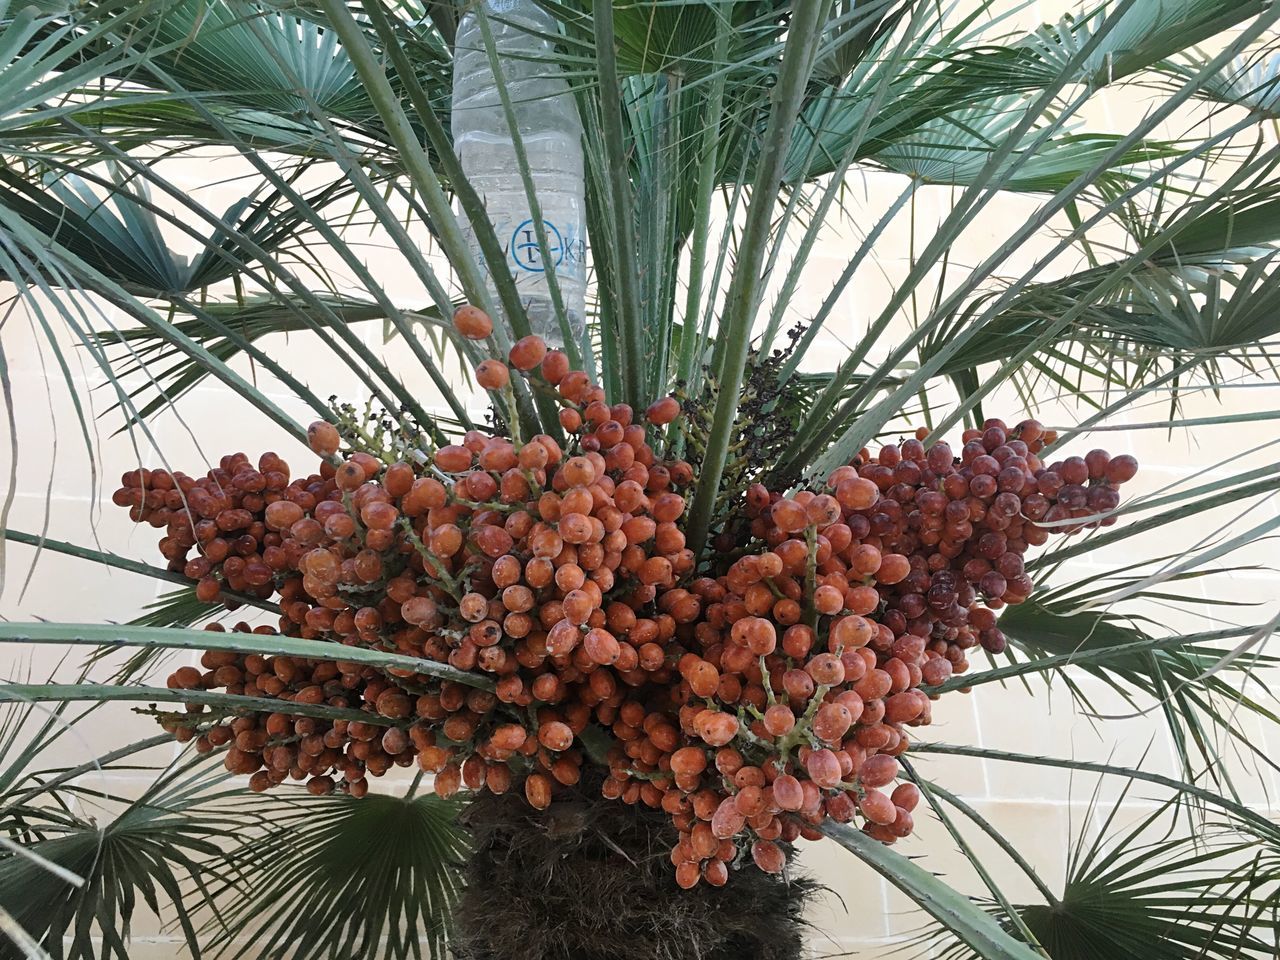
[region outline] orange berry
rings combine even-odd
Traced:
[[[449,445],[439,448],[434,455],[434,462],[443,472],[452,473],[464,471],[470,468],[473,458],[473,454],[467,447],[459,445]]]
[[[818,613],[825,615],[833,615],[839,613],[843,607],[844,601],[842,592],[834,586],[824,585],[819,587],[814,591],[813,600],[814,606]]]
[[[334,479],[341,490],[348,491],[354,490],[365,482],[365,474],[363,468],[353,460],[348,460],[338,467]]]
[[[547,353],[547,347],[545,341],[540,337],[532,334],[517,341],[510,350],[508,359],[511,366],[521,371],[529,371],[542,362]]]
[[[919,803],[922,794],[919,789],[914,783],[901,783],[892,792],[891,799],[895,806],[909,812],[913,811]]]
[[[582,417],[578,410],[570,408],[563,408],[559,411],[558,418],[563,429],[571,433],[577,432],[582,427]]]
[[[566,724],[560,721],[552,721],[541,725],[538,731],[538,740],[540,744],[549,750],[559,752],[569,749],[573,742],[574,736],[572,729]]]
[[[772,506],[771,516],[775,525],[785,533],[796,533],[804,530],[808,523],[806,511],[804,507],[792,500],[782,500]]]
[[[505,388],[510,383],[510,373],[506,365],[497,360],[490,359],[480,362],[475,371],[477,383],[483,388],[489,390],[499,390]]]
[[[570,371],[570,365],[567,355],[561,351],[551,350],[546,353],[541,362],[541,371],[544,378],[552,385],[558,385]]]
[[[696,886],[701,879],[701,871],[698,863],[691,861],[683,861],[677,865],[675,875],[677,884],[683,889],[688,890]]]
[[[763,725],[770,735],[777,737],[784,736],[792,730],[795,724],[795,716],[790,707],[784,704],[774,704],[767,709],[764,714]]]
[[[307,432],[308,443],[313,451],[322,456],[331,456],[338,450],[340,443],[340,436],[335,426],[324,421],[315,421],[309,425]]]
[[[700,660],[689,668],[685,675],[694,694],[699,697],[706,698],[715,695],[721,677],[715,666],[706,660]]]
[[[858,771],[858,779],[862,786],[869,788],[877,788],[887,785],[895,779],[899,772],[899,765],[895,757],[879,754],[864,761]]]
[[[878,582],[886,584],[895,584],[905,579],[911,572],[910,562],[907,557],[901,554],[892,553],[883,556],[879,567],[875,575]]]
[[[789,774],[783,774],[775,779],[772,785],[774,801],[781,810],[794,812],[801,809],[804,804],[804,791],[798,779]]]
[[[887,825],[893,824],[898,817],[898,810],[888,796],[875,789],[868,789],[863,796],[859,804],[859,808],[868,821],[874,824]]]
[[[752,857],[757,866],[765,873],[778,874],[783,871],[785,864],[785,856],[781,849],[774,842],[767,840],[758,840],[752,846]]]
[[[652,403],[646,410],[646,419],[652,424],[661,426],[673,422],[680,413],[680,403],[675,397],[669,396]]]
[[[835,497],[843,508],[851,510],[866,510],[875,504],[880,496],[879,489],[873,481],[861,477],[842,480],[835,489]]]
[[[821,788],[828,789],[836,787],[841,781],[841,772],[840,765],[835,753],[827,748],[810,752],[805,762],[805,768],[814,784]]]
[[[850,650],[865,647],[877,634],[876,626],[862,616],[853,615],[842,618],[834,623],[831,628],[829,642],[831,649],[837,651]]]
[[[525,780],[525,792],[526,798],[530,805],[539,810],[545,809],[550,805],[552,798],[552,782],[545,774],[533,773]]]
[[[455,311],[453,319],[454,325],[460,334],[469,339],[481,340],[491,336],[493,329],[493,323],[487,313],[477,307],[468,304],[460,307]]]
[[[723,887],[727,882],[729,877],[727,864],[721,859],[712,859],[707,862],[704,867],[704,877],[708,884],[714,887]]]
[[[695,776],[703,772],[707,767],[707,758],[705,752],[699,747],[688,746],[677,750],[671,757],[671,771],[677,775],[690,775]]]

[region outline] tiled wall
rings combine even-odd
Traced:
[[[17,484],[9,522],[15,528],[82,543],[96,541],[102,550],[154,561],[155,530],[135,526],[107,499],[121,472],[140,462],[198,472],[224,452],[274,450],[301,464],[309,457],[233,393],[209,380],[153,422],[154,446],[142,435],[115,434],[120,422],[85,353],[63,336],[59,342],[76,369],[76,391],[93,400],[98,491],[92,495],[90,463],[67,389],[54,365],[50,346],[21,311],[3,318],[3,345],[10,367],[16,424]],[[1077,709],[1061,681],[1051,690],[1036,678],[1030,688],[986,686],[969,696],[956,694],[937,705],[931,739],[1008,750],[1137,764],[1157,772],[1178,773],[1171,743],[1158,715],[1093,722]],[[1070,837],[1082,831],[1095,780],[1045,768],[937,756],[920,760],[920,771],[959,794],[1003,831],[1052,887],[1061,884]],[[164,590],[146,579],[46,552],[32,570],[34,550],[10,543],[0,612],[11,619],[127,620]],[[832,891],[815,910],[815,955],[881,957],[923,922],[908,903],[850,855],[828,842],[808,846],[802,860]],[[1145,494],[1208,467],[1215,478],[1276,457],[1272,449],[1242,459],[1238,453],[1275,436],[1274,427],[1266,424],[1196,431],[1145,430],[1102,435],[1111,452],[1134,451],[1144,464],[1132,494]],[[812,352],[815,368],[831,365],[856,339],[907,267],[910,210],[885,233],[882,257],[861,272]],[[1065,576],[1100,577],[1122,563],[1168,553],[1225,526],[1239,531],[1277,513],[1272,500],[1237,518],[1238,507],[1141,538],[1130,545],[1068,566]],[[1186,586],[1189,595],[1264,602],[1262,608],[1229,608],[1215,615],[1239,622],[1260,622],[1274,613],[1280,584],[1273,541],[1253,546],[1230,559],[1269,567]],[[51,762],[79,760],[154,732],[153,724],[124,705],[110,705],[56,750]],[[364,400],[354,378],[300,335],[264,343],[319,393]],[[842,223],[825,236],[790,311],[795,320],[807,317],[830,288],[860,230]],[[921,815],[918,834],[900,848],[969,892],[981,892],[977,878],[939,822]],[[1269,373],[1221,395],[1188,395],[1183,409],[1187,415],[1280,408],[1280,390]],[[59,664],[61,649],[0,649],[0,674],[43,678]],[[874,175],[854,183],[850,202],[875,212],[900,190],[902,181]],[[987,843],[974,842],[1013,901],[1035,896],[1026,879]],[[137,959],[174,956],[174,948],[152,920],[135,923]],[[401,302],[422,301],[415,279],[370,252],[369,258]],[[1248,802],[1273,810],[1280,779],[1268,771],[1240,778]],[[1101,684],[1086,678],[1081,683],[1098,715],[1132,714],[1134,709]],[[990,211],[987,241],[994,243],[1030,201],[1004,198]],[[1150,608],[1159,622],[1190,631],[1203,628],[1210,610]],[[408,384],[431,406],[433,393],[405,350],[386,347]],[[241,361],[236,368],[253,378],[289,412],[309,421],[304,405],[275,387],[262,372]],[[182,182],[218,208],[237,190],[232,184],[205,189],[202,171],[191,169]],[[914,212],[918,232],[936,219],[947,195],[924,190]],[[1070,425],[1080,416],[1080,407],[1047,400],[1039,416],[1053,425]],[[1126,415],[1132,423],[1162,420],[1168,396],[1159,395],[1157,404]],[[1129,820],[1152,806],[1153,791],[1137,789],[1127,799]],[[1020,417],[1022,406],[1011,394],[991,401],[987,410]],[[140,786],[124,774],[112,774],[111,786],[127,794]],[[1259,727],[1252,733],[1280,752],[1280,733]],[[8,472],[10,450],[7,426],[0,447],[0,476]],[[1118,784],[1107,783],[1099,794],[1103,809],[1118,796]],[[381,330],[367,323],[362,333],[381,350]],[[63,677],[74,671],[74,660],[60,668]]]

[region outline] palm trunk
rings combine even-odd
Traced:
[[[470,804],[460,819],[473,835],[474,851],[466,870],[467,888],[455,913],[454,955],[459,960],[799,960],[803,946],[803,908],[818,886],[808,878],[766,876],[747,860],[722,889],[702,883],[688,892],[677,887],[669,855],[675,841],[675,831],[664,813],[601,798],[585,789],[557,801],[547,811],[533,811],[521,797],[484,795]]]

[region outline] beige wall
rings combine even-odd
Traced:
[[[3,320],[3,345],[10,367],[17,432],[0,441],[0,475],[8,474],[11,440],[17,441],[16,485],[9,525],[32,532],[48,522],[48,536],[82,542],[96,538],[102,549],[155,562],[155,530],[135,526],[107,499],[121,472],[135,464],[167,464],[194,473],[224,452],[274,449],[299,464],[309,457],[231,392],[209,381],[153,422],[155,445],[140,435],[114,434],[120,420],[109,412],[94,422],[98,491],[91,491],[90,460],[48,343],[20,310]],[[1031,692],[986,686],[971,696],[953,695],[937,707],[930,736],[953,743],[1136,764],[1145,753],[1147,770],[1177,774],[1173,748],[1158,716],[1094,723],[1075,708],[1061,682],[1051,691],[1035,680]],[[1053,887],[1061,884],[1070,833],[1080,830],[1095,782],[1061,772],[951,758],[922,761],[921,769],[963,796],[1007,834]],[[24,589],[34,551],[10,543],[0,613],[11,619],[127,620],[158,595],[156,583],[46,552]],[[850,855],[828,843],[808,845],[802,859],[834,893],[812,916],[829,940],[815,935],[816,954],[878,957],[921,923],[921,916]],[[1275,436],[1273,425],[1197,432],[1148,430],[1104,435],[1111,452],[1134,452],[1144,465],[1132,493],[1142,496],[1203,469],[1218,478],[1275,455],[1230,459],[1248,447]],[[926,236],[948,203],[948,191],[932,188],[896,220],[880,244],[881,254],[860,273],[812,355],[817,367],[835,363],[877,311],[908,264],[912,216],[918,236]],[[793,320],[809,315],[840,271],[854,241],[903,186],[901,178],[872,174],[851,178],[848,204],[853,216],[831,224],[791,310]],[[1221,525],[1243,529],[1234,509],[1230,509],[1069,566],[1066,576],[1101,577],[1121,563],[1157,555],[1214,534]],[[365,399],[353,377],[301,336],[274,338],[268,346],[320,394]],[[1259,611],[1243,609],[1214,614],[1238,622],[1258,622],[1273,614],[1280,581],[1273,569],[1224,576],[1185,587],[1190,596],[1268,602]],[[152,722],[112,704],[57,751],[56,761],[79,760],[155,731]],[[981,886],[940,825],[925,816],[916,835],[899,848],[970,893]],[[1280,390],[1270,372],[1213,396],[1201,393],[1184,397],[1187,415],[1280,408]],[[978,262],[1038,201],[1010,196],[998,200],[956,254],[952,265]],[[179,164],[173,178],[219,210],[244,187],[228,180],[237,170],[231,162]],[[423,292],[397,256],[384,255],[385,238],[369,237],[366,259],[401,303],[424,302]],[[0,650],[0,675],[48,676],[63,655],[58,649]],[[86,355],[63,336],[60,343],[77,366],[76,390],[102,415],[112,400]],[[1273,812],[1280,781],[1272,771],[1241,771],[1239,780],[1248,801]],[[1185,630],[1205,629],[1211,610],[1184,605],[1147,610],[1161,622]],[[136,924],[137,958],[173,956],[173,948],[152,920]],[[1022,876],[984,844],[978,845],[1013,900],[1033,896]],[[1134,712],[1101,684],[1084,677],[1080,683],[1100,715]],[[304,406],[243,361],[237,364],[288,411],[310,420]],[[394,341],[386,347],[396,369],[430,402],[431,388]],[[1045,397],[1040,417],[1053,425],[1071,425],[1083,414],[1081,408]],[[1273,542],[1241,550],[1231,561],[1277,565]],[[1167,393],[1126,416],[1131,423],[1163,419]],[[1250,734],[1280,754],[1280,732],[1249,720]],[[1008,394],[988,404],[988,411],[1018,418],[1025,408]],[[1123,821],[1151,807],[1151,791],[1132,792]],[[1272,499],[1243,520],[1249,526],[1277,513]],[[128,793],[139,785],[126,774],[109,776],[112,786]],[[376,348],[383,349],[377,323],[361,331]],[[1104,95],[1102,125],[1118,124]],[[1115,800],[1118,784],[1107,784],[1101,794],[1104,804]],[[74,672],[74,660],[61,665],[63,678]]]

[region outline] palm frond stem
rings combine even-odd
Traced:
[[[706,543],[721,477],[726,464],[750,347],[750,332],[761,281],[760,270],[767,246],[773,203],[779,189],[786,150],[822,34],[817,28],[829,6],[829,0],[799,0],[794,7],[776,87],[770,92],[773,104],[756,171],[750,207],[748,211],[732,279],[726,295],[726,312],[717,338],[723,350],[721,365],[715,370],[718,394],[701,469],[701,476],[688,519],[688,542],[695,555],[701,555]]]

